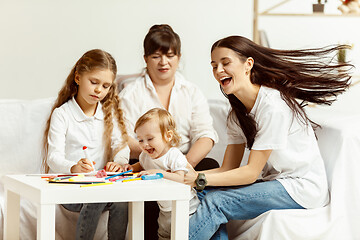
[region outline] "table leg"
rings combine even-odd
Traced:
[[[20,215],[20,196],[17,194],[7,189],[5,189],[5,212],[4,233],[4,239],[19,239]]]
[[[189,229],[189,201],[187,200],[179,200],[177,201],[172,201],[172,205],[171,224],[171,239],[174,240],[184,240],[188,239]]]
[[[48,204],[50,205],[43,204],[45,205],[40,205],[38,206],[37,217],[37,240],[50,240],[55,239],[55,205],[53,204]]]
[[[129,205],[129,220],[128,231],[129,239],[136,239],[136,240],[140,239],[144,239],[144,203],[145,202],[142,201],[138,202],[130,202]]]

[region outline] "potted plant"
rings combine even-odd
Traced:
[[[325,0],[323,4],[322,2],[324,1],[321,0],[317,0],[317,3],[315,4],[313,4],[313,12],[316,13],[323,13],[324,11],[324,6],[327,1],[328,0]]]

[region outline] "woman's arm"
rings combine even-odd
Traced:
[[[192,165],[190,166],[194,167],[204,158],[205,158],[212,148],[214,144],[214,141],[211,139],[206,137],[198,139],[192,146],[186,155],[187,161]]]
[[[139,159],[139,156],[142,151],[139,145],[138,141],[130,136],[129,135],[128,143],[130,150],[130,159]]]
[[[224,156],[223,162],[221,167],[220,168],[210,169],[212,170],[201,171],[202,173],[209,174],[214,174],[224,172],[233,169],[237,168],[240,166],[243,156],[245,148],[245,144],[232,144],[227,146]],[[185,183],[193,186],[195,185],[195,181],[199,173],[195,171],[192,166],[188,166],[189,171],[185,176]]]
[[[254,183],[257,179],[265,165],[272,151],[273,150],[251,150],[250,153],[248,163],[246,166],[244,166],[230,170],[219,173],[211,174],[206,174],[206,178],[208,182],[207,186],[228,186],[245,185]]]
[[[224,156],[223,162],[221,167],[220,168],[210,169],[212,170],[200,171],[208,174],[213,173],[218,173],[226,171],[237,168],[239,167],[242,161],[243,156],[245,149],[245,144],[232,144],[227,146]]]
[[[189,94],[191,97],[191,106],[188,106],[189,110],[191,110],[191,115],[190,128],[188,133],[189,137],[192,141],[191,146],[186,155],[188,162],[194,167],[208,154],[214,145],[218,140],[218,136],[213,126],[213,120],[211,116],[207,99],[199,88],[194,85],[189,90]]]
[[[250,184],[256,181],[267,161],[269,157],[272,150],[251,150],[250,153],[248,162],[247,166],[239,167],[241,162],[244,151],[244,144],[239,145],[235,144],[233,145],[228,145],[225,153],[223,165],[219,168],[214,170],[204,171],[207,181],[207,186],[228,186],[243,185]],[[185,183],[190,185],[195,186],[195,181],[197,177],[198,173],[190,170],[188,174],[185,177]]]

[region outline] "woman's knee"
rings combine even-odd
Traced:
[[[221,191],[217,190],[215,190],[207,193],[204,197],[201,202],[201,204],[205,205],[210,208],[219,208],[216,206],[219,206],[221,204],[223,195],[222,196]]]

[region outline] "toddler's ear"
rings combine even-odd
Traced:
[[[165,139],[168,143],[169,142],[172,140],[174,134],[172,130],[168,130],[165,134]]]

